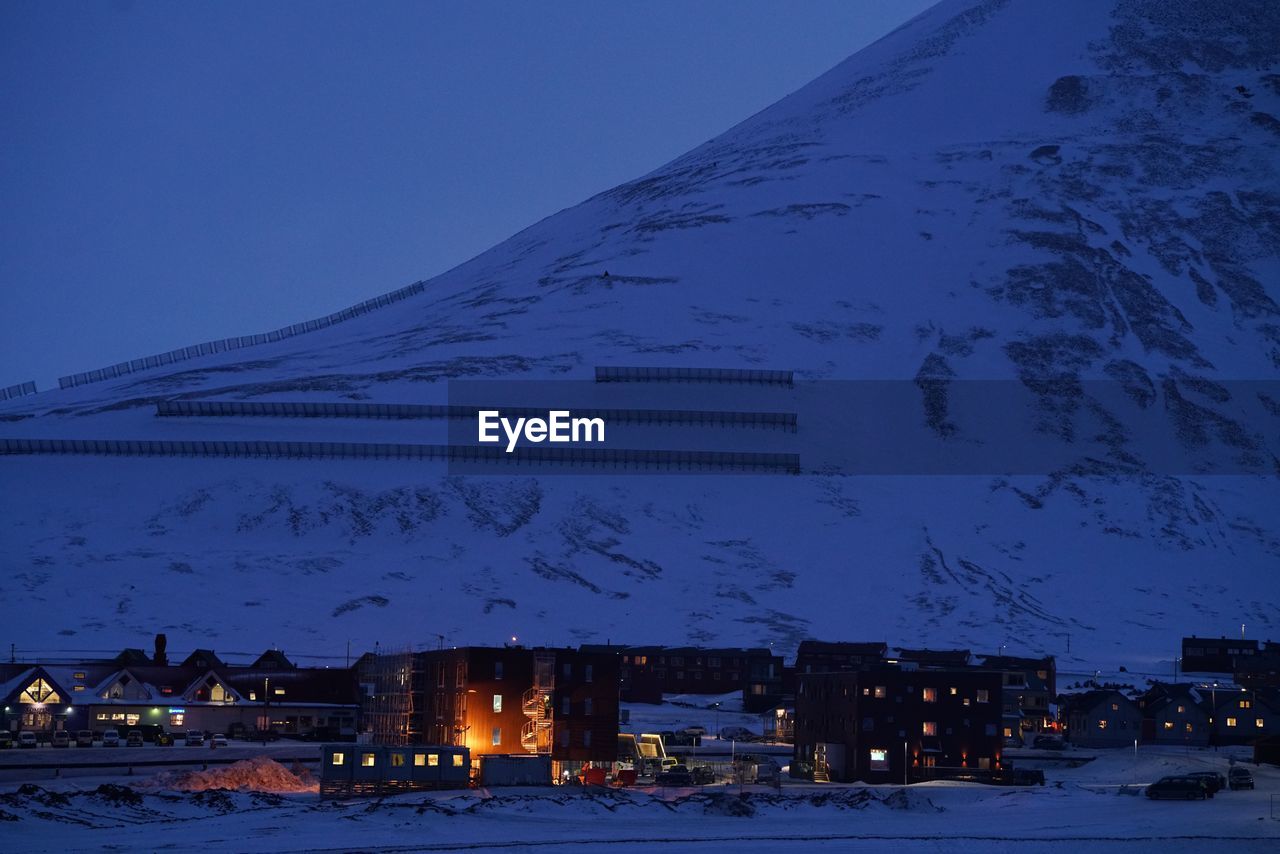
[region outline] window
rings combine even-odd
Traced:
[[[1107,728],[1108,722],[1106,719],[1099,719],[1097,725],[1100,730],[1104,730]]]
[[[985,703],[989,702],[989,691],[986,689],[978,689],[976,693],[976,701],[980,703]]]
[[[414,767],[426,767],[426,754],[420,753],[415,753],[414,758]]]
[[[876,686],[874,689],[874,697],[878,699],[884,699],[887,695],[887,690],[885,686]]]
[[[374,767],[376,763],[376,753],[368,752],[361,755],[361,763],[362,767]]]
[[[875,771],[889,771],[889,764],[888,751],[884,749],[876,749],[874,748],[870,750],[870,770]]]
[[[584,701],[584,715],[591,715],[593,712],[593,702],[592,698],[586,698]]]
[[[926,687],[922,689],[922,701],[928,703],[932,703],[937,701],[937,693],[935,688]]]
[[[456,665],[455,682],[455,687],[460,688],[465,687],[465,666],[461,661]]]
[[[85,690],[85,685],[73,685],[73,692],[81,692]]]
[[[428,767],[437,767],[439,764],[439,753],[427,753],[427,763]]]
[[[1256,718],[1255,723],[1256,728],[1264,728],[1264,718]]]
[[[951,696],[955,696],[958,694],[958,690],[956,687],[952,687],[948,690]]]
[[[564,662],[562,667],[563,677],[566,679],[572,679],[572,662]]]
[[[391,754],[391,765],[394,767],[402,767],[405,763],[405,754],[398,752]]]
[[[499,746],[502,742],[502,732],[500,727],[494,727],[492,731],[492,738],[491,742],[493,746]]]
[[[181,728],[184,726],[185,714],[181,712],[170,712],[170,724],[171,728]]]
[[[437,664],[437,687],[441,688],[445,687],[445,666],[443,662]]]
[[[42,678],[38,678],[33,682],[19,696],[18,702],[22,704],[58,704],[62,701],[57,693],[50,684]]]
[[[1189,733],[1193,732],[1193,724],[1189,722],[1185,724],[1185,732]]]
[[[922,727],[922,734],[926,736],[937,736],[937,726],[936,722],[928,721],[924,721]]]
[[[280,687],[274,688],[274,694],[277,696],[284,696],[286,692],[284,688]]]
[[[584,680],[589,683],[593,681],[593,665],[587,664],[584,669]]]
[[[1239,709],[1247,709],[1251,708],[1251,701],[1246,699],[1239,700]]]
[[[717,668],[721,666],[721,659],[718,657],[708,657],[707,662],[709,667]]]
[[[868,717],[863,719],[862,724],[862,730],[865,732],[869,732],[874,731],[874,718]]]
[[[1117,703],[1112,703],[1111,706],[1112,711],[1118,711],[1119,707]]]
[[[558,735],[558,740],[561,747],[569,747],[569,732],[567,728],[564,729],[561,729]]]
[[[342,752],[334,752],[331,757],[331,764],[334,766],[342,766],[345,762],[345,754]]]
[[[1172,730],[1174,725],[1172,721],[1163,721],[1163,729],[1168,730]]]
[[[502,680],[504,677],[504,662],[500,661],[496,661],[494,664],[494,680]]]
[[[988,723],[985,727],[984,731],[986,736],[996,736],[996,725]]]
[[[591,738],[592,734],[590,730],[586,730],[583,735],[583,743],[584,747],[591,747]]]
[[[1237,717],[1226,717],[1226,723],[1227,727],[1233,728],[1237,726]]]
[[[452,757],[452,767],[462,767],[464,763],[463,760],[464,757],[460,754],[454,754]]]
[[[570,714],[570,704],[571,702],[568,696],[562,697],[561,710],[561,714],[566,716]]]
[[[1181,705],[1177,705],[1177,713],[1180,714],[1184,714],[1185,712],[1185,706]]]
[[[86,673],[82,671],[78,671],[73,673],[73,678],[77,680],[84,680],[86,677]]]
[[[503,709],[503,695],[499,694],[494,694],[492,700],[492,708],[494,713],[501,713]]]

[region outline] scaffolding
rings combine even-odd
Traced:
[[[403,746],[413,743],[415,726],[415,691],[420,685],[418,657],[408,648],[376,656],[372,667],[373,695],[368,707],[367,724],[375,744],[389,746]]]
[[[522,712],[528,718],[522,726],[521,743],[524,750],[531,754],[551,754],[553,745],[554,721],[555,658],[554,652],[536,651],[534,657],[534,684],[522,696]]]

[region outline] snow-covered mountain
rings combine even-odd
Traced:
[[[544,642],[769,644],[787,651],[803,636],[1037,653],[1140,670],[1165,666],[1181,633],[1219,634],[1245,622],[1255,634],[1280,636],[1280,498],[1277,476],[1280,346],[1280,5],[1238,0],[946,0],[787,98],[665,166],[534,225],[396,303],[313,332],[0,404],[0,439],[57,438],[439,442],[439,424],[334,418],[155,417],[158,400],[446,403],[448,379],[590,379],[596,366],[791,369],[799,380],[923,380],[920,422],[938,429],[937,386],[964,379],[1007,380],[1034,393],[1047,377],[1076,390],[1040,401],[1067,443],[1077,432],[1117,427],[1073,380],[1120,382],[1187,442],[1249,456],[1248,475],[1175,476],[1108,459],[1029,476],[867,477],[831,475],[453,476],[441,462],[22,454],[0,458],[4,639],[34,649],[109,649],[166,631],[172,646],[330,654],[382,644]],[[1242,408],[1260,406],[1270,420],[1246,420]]]

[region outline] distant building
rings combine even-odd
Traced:
[[[926,779],[949,772],[994,771],[1001,768],[1001,678],[998,672],[969,669],[909,669],[883,665],[862,670],[832,671],[798,674],[792,774],[802,774],[805,768],[815,781],[890,783]]]
[[[1234,682],[1247,688],[1280,688],[1280,644],[1267,641],[1256,655],[1236,657],[1235,661]]]
[[[830,642],[814,640],[805,640],[798,646],[795,668],[796,677],[812,673],[854,671],[883,664],[888,647],[885,642]]]
[[[686,694],[715,695],[742,692],[744,710],[754,712],[772,708],[783,700],[783,659],[767,648],[725,648],[586,645],[580,648],[585,652],[611,652],[621,656],[620,695],[623,702],[661,703],[664,694]]]
[[[1259,648],[1257,640],[1229,639],[1224,636],[1218,639],[1198,637],[1194,636],[1182,638],[1181,671],[1185,673],[1234,674],[1238,660],[1249,658],[1258,654]]]
[[[1056,695],[1056,663],[1053,656],[1038,659],[997,655],[979,657],[980,667],[1001,672],[1003,685],[1003,736],[1022,740],[1026,736],[1052,731],[1057,723],[1051,705]]]
[[[1213,700],[1217,693],[1216,689],[1187,684],[1156,683],[1137,701],[1143,713],[1143,740],[1150,743],[1204,746],[1210,743]],[[1221,693],[1228,694],[1228,689],[1224,686]]]
[[[615,762],[617,756],[619,705],[619,654],[582,651],[566,648],[507,647],[476,647],[363,657],[358,664],[364,695],[365,720],[377,743],[394,745],[428,744],[466,746],[473,761],[485,755],[516,754],[550,755],[557,774],[564,768]]]
[[[1269,688],[1250,689],[1242,688],[1236,690],[1224,690],[1216,692],[1216,709],[1213,715],[1211,741],[1216,744],[1251,744],[1258,740],[1280,734],[1280,690]]]
[[[890,663],[914,664],[918,666],[963,668],[971,665],[973,661],[972,653],[968,650],[940,650],[899,648],[891,651],[887,657]]]
[[[1142,737],[1143,725],[1143,712],[1139,705],[1117,690],[1099,689],[1067,697],[1067,739],[1075,746],[1099,748],[1127,746]]]

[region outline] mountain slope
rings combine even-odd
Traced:
[[[113,646],[162,629],[179,645],[249,648],[272,642],[321,654],[386,642],[577,641],[768,643],[787,649],[803,636],[860,637],[1065,654],[1132,665],[1169,656],[1179,632],[1280,628],[1275,423],[1280,405],[1266,390],[1280,375],[1280,11],[1267,2],[944,2],[780,102],[662,168],[540,222],[394,305],[306,335],[3,404],[0,437],[267,439],[407,441],[439,427],[338,419],[155,419],[153,403],[169,398],[445,403],[449,378],[588,379],[595,365],[792,369],[801,380],[1012,380],[1035,392],[1039,381],[1113,380],[1144,391],[1179,429],[1254,455],[1255,476],[1178,477],[1111,463],[1020,477],[597,477],[452,477],[440,463],[20,456],[1,459],[8,590],[1,612],[21,646]],[[1075,392],[1041,401],[1067,437],[1109,415]],[[1243,395],[1272,407],[1263,425],[1242,416]]]

